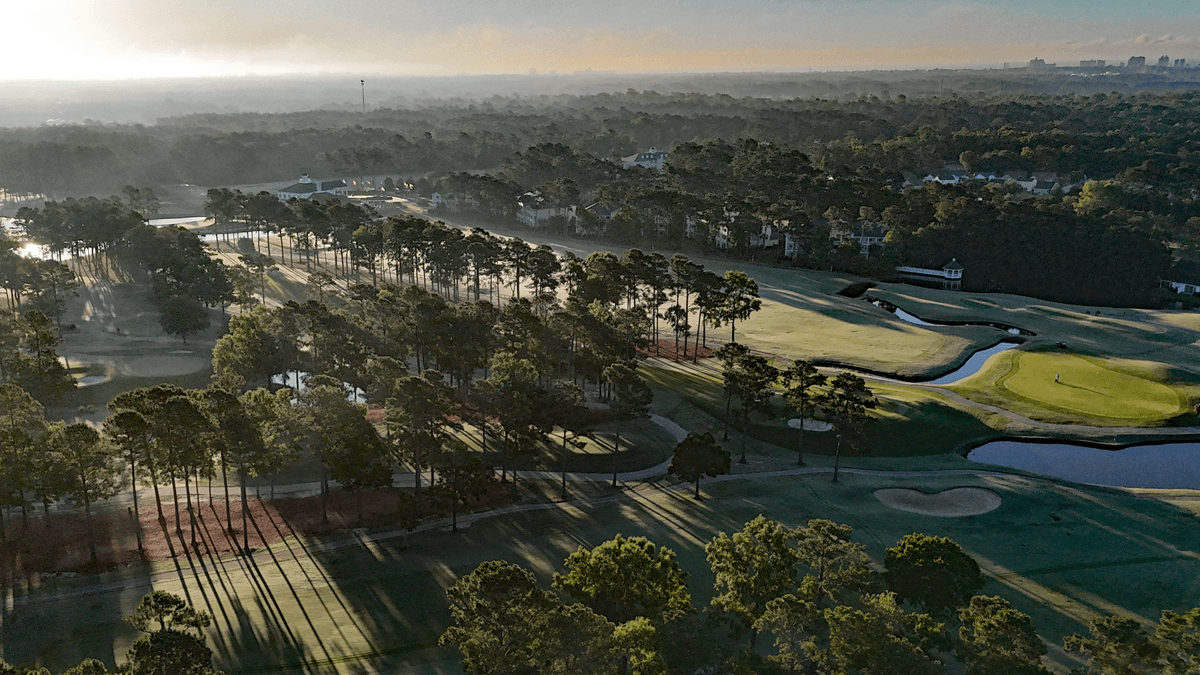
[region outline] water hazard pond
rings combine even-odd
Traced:
[[[1128,447],[1120,450],[1107,450],[1072,444],[1033,443],[1013,441],[995,441],[976,448],[967,457],[972,461],[1008,467],[1077,482],[1118,487],[1177,489],[1200,489],[1200,443],[1171,443]]]
[[[981,326],[989,327],[1004,331],[1014,335],[1035,336],[1036,333],[1017,327],[995,322],[979,321],[936,321],[923,319],[902,309],[891,302],[870,296],[863,296],[864,300],[893,314],[898,318],[908,323],[925,327]]]
[[[978,351],[971,355],[963,365],[953,371],[935,379],[922,383],[936,385],[947,385],[955,383],[979,372],[987,360],[995,354],[1017,347],[1017,343],[1007,342],[1002,342],[989,348]]]

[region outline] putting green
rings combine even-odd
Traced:
[[[1072,353],[1016,351],[1006,359],[1009,371],[997,380],[998,387],[1016,396],[1054,409],[1117,420],[1162,419],[1185,411],[1186,403],[1174,389],[1156,379],[1150,365],[1128,361],[1108,360]]]

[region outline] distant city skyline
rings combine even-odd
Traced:
[[[1130,56],[1144,56],[1151,65],[1164,55],[1194,63],[1200,52],[1200,6],[1184,0],[1142,3],[1072,0],[1053,3],[1017,0],[986,3],[963,0],[749,0],[733,3],[710,0],[600,0],[576,6],[545,0],[465,0],[437,3],[382,0],[259,0],[45,0],[5,9],[6,48],[19,69],[8,69],[0,80],[73,80],[302,74],[431,75],[598,71],[671,72],[762,70],[843,70],[997,66],[1040,58],[1063,66],[1094,59],[1123,64]]]

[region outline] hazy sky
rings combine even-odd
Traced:
[[[1086,57],[1123,61],[1131,55],[1200,58],[1200,0],[994,0],[988,3],[965,0],[591,0],[423,0],[30,0],[3,0],[4,45],[9,67],[3,79],[114,79],[143,77],[302,73],[392,74],[523,73],[531,70],[569,72],[581,70],[650,71],[772,70],[895,68],[994,64],[1025,61],[1036,56],[1066,64]]]

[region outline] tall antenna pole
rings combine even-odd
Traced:
[[[360,80],[360,86],[362,90],[362,110],[365,115],[365,80]]]

